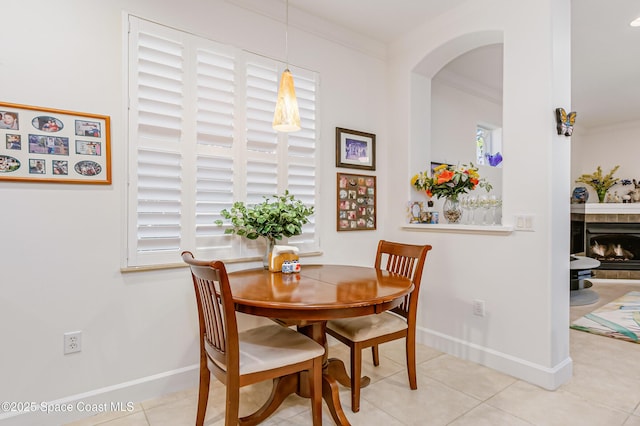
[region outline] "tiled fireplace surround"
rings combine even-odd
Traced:
[[[594,203],[588,203],[585,205],[572,205],[572,220],[577,220],[584,219],[585,224],[590,223],[637,223],[640,227],[640,203],[630,203],[626,204],[620,203],[604,203],[600,204]],[[595,278],[616,279],[640,279],[640,270],[607,270],[595,269],[593,272]]]

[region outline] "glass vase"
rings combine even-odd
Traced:
[[[274,245],[276,244],[276,240],[273,238],[265,237],[266,243],[265,253],[263,259],[263,265],[264,269],[268,270],[270,265],[270,256],[273,250]]]
[[[605,198],[607,191],[606,189],[598,189],[596,190],[599,202],[599,203],[603,203],[605,202]]]
[[[450,197],[446,197],[443,207],[443,215],[447,222],[450,223],[455,224],[460,222],[462,215],[462,211],[459,200],[456,198]]]

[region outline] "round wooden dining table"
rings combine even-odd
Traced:
[[[343,361],[335,358],[329,359],[326,332],[326,320],[381,313],[398,306],[413,289],[412,280],[397,274],[373,268],[342,265],[304,265],[299,273],[287,274],[260,269],[245,270],[229,273],[229,280],[237,312],[270,318],[284,325],[296,325],[298,330],[325,347],[325,354],[323,366],[323,397],[336,424],[350,425],[339,400],[338,385],[351,386]],[[295,374],[274,381],[272,394],[263,407],[255,413],[258,422],[275,410],[287,396],[294,392],[306,398],[310,396],[308,380]],[[362,386],[369,384],[369,378],[363,378]]]

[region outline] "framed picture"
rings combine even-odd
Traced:
[[[443,165],[450,166],[452,166],[451,165],[447,163],[435,162],[431,162],[430,165],[430,177],[433,177],[434,173],[434,170],[438,167]]]
[[[0,180],[87,184],[111,184],[110,117],[106,116],[8,103],[0,103],[0,140],[5,140],[0,145]]]
[[[433,210],[433,202],[411,201],[407,205],[407,218],[409,223],[415,224],[420,223],[424,223],[437,224],[439,217],[439,213]],[[429,202],[432,205],[428,205]]]
[[[337,231],[345,231],[376,230],[376,177],[368,175],[337,173]]]
[[[375,134],[367,133],[336,127],[336,166],[340,167],[371,170],[375,170]]]

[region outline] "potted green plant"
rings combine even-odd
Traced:
[[[592,187],[596,192],[598,197],[599,203],[605,203],[605,196],[608,190],[613,186],[618,183],[618,179],[614,177],[615,172],[619,169],[620,165],[616,165],[607,175],[603,175],[601,166],[597,166],[596,172],[592,174],[583,174],[575,181],[578,182],[585,183]]]
[[[231,227],[225,230],[225,234],[235,234],[253,240],[263,236],[267,244],[266,252],[263,261],[264,267],[268,270],[268,256],[276,242],[284,237],[291,237],[302,233],[302,226],[309,222],[309,218],[314,212],[314,208],[305,206],[300,200],[295,199],[294,195],[290,194],[287,189],[283,195],[264,196],[264,202],[253,205],[247,205],[243,202],[235,202],[229,210],[224,209],[220,212],[223,218],[230,220]],[[225,223],[220,219],[215,221],[216,225],[221,226]]]

